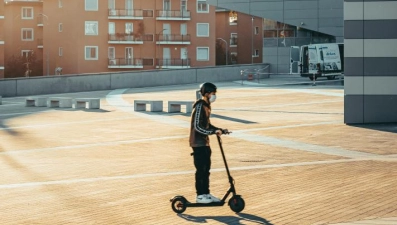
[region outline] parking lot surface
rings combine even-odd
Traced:
[[[47,95],[77,98],[101,98],[101,108],[92,110],[67,108],[25,107],[24,97],[4,98],[0,110],[0,224],[228,224],[264,224],[273,225],[292,224],[296,225],[315,224],[397,224],[397,124],[380,124],[349,126],[343,122],[344,95],[343,86],[336,84],[296,84],[288,78],[273,78],[259,82],[253,81],[215,83],[218,87],[217,100],[212,106],[212,124],[233,131],[232,135],[222,136],[224,150],[238,193],[244,198],[246,205],[241,213],[234,213],[227,205],[220,207],[189,208],[182,214],[177,214],[172,211],[169,199],[176,195],[183,195],[191,201],[195,200],[193,160],[188,142],[190,114],[184,112],[167,114],[167,101],[178,100],[194,100],[198,84]],[[216,137],[211,137],[212,157],[211,194],[221,197],[228,188],[228,182]],[[164,112],[134,112],[134,100],[164,100]]]

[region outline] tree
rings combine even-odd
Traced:
[[[16,56],[14,55],[10,57],[11,58],[7,60],[5,67],[5,71],[4,72],[5,78],[29,77],[39,76],[43,76],[43,62],[41,59],[37,59],[36,55],[34,54],[29,54],[27,57],[23,56]]]
[[[224,47],[224,44],[221,42],[217,41],[216,44],[216,65],[226,65],[226,61],[225,57],[226,55],[226,51]]]

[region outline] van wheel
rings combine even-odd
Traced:
[[[330,80],[335,80],[335,76],[327,76],[327,79]]]

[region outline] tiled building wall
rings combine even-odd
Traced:
[[[345,123],[349,124],[364,123],[397,122],[397,0],[345,0],[344,4],[345,66]]]

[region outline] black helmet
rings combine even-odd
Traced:
[[[212,83],[207,82],[200,85],[200,92],[203,97],[206,93],[216,92],[217,91],[217,87]]]

